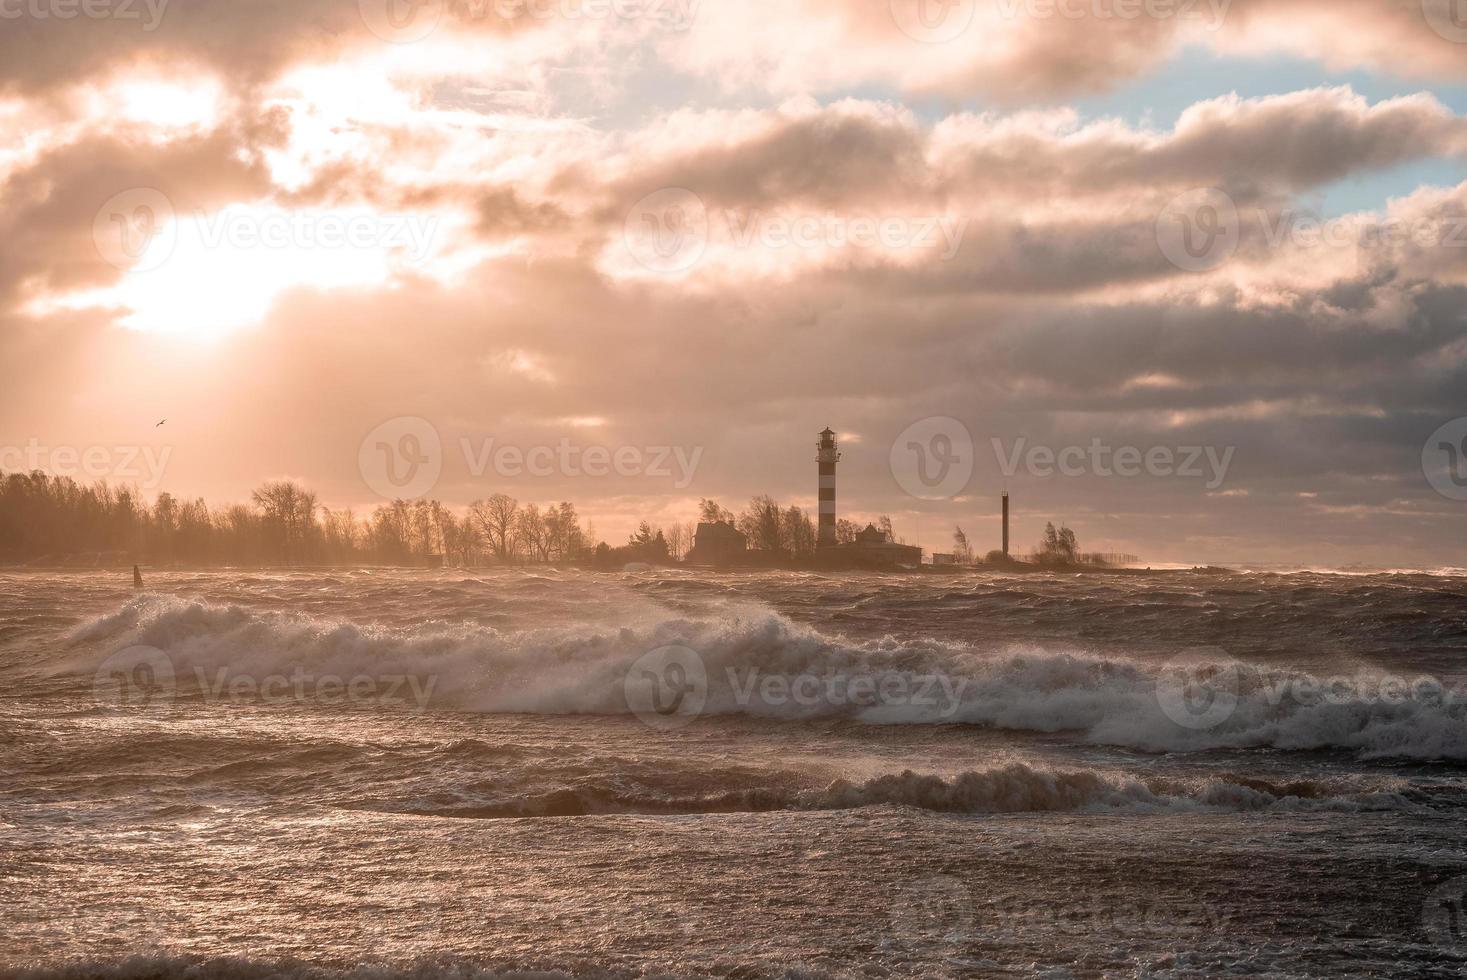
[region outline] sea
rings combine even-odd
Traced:
[[[1381,572],[1168,570],[1104,573],[835,574],[644,569],[612,573],[529,566],[501,569],[150,572],[140,591],[119,571],[0,572],[0,975],[31,978],[403,978],[802,977],[1459,977],[1467,975],[1467,576],[1459,570]]]

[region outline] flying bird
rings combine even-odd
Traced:
[[[166,418],[155,424],[155,428],[160,427],[167,422]]]

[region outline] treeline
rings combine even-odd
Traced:
[[[71,560],[87,555],[124,557],[133,562],[201,564],[421,564],[430,556],[442,556],[448,564],[573,561],[592,555],[593,528],[582,525],[573,503],[523,504],[501,493],[476,502],[460,515],[434,499],[386,503],[363,516],[322,506],[314,493],[290,481],[270,482],[253,491],[250,503],[211,508],[203,499],[181,500],[163,492],[150,504],[136,489],[103,484],[81,485],[71,479],[37,472],[0,474],[0,561]]]
[[[397,501],[380,505],[365,515],[321,505],[315,493],[291,481],[268,482],[254,491],[248,503],[213,507],[201,498],[183,500],[165,492],[150,502],[135,488],[98,482],[88,485],[39,472],[0,474],[0,562],[99,561],[200,565],[223,564],[422,564],[434,555],[451,565],[569,562],[614,566],[635,561],[657,564],[682,560],[694,545],[695,524],[675,523],[662,528],[643,521],[624,546],[614,547],[596,540],[593,526],[583,523],[573,503],[527,504],[501,493],[475,502],[458,514],[437,500]],[[711,500],[700,500],[699,521],[729,523],[746,535],[750,550],[800,560],[814,554],[818,535],[814,519],[797,506],[782,507],[770,496],[757,496],[738,515]],[[846,519],[837,523],[838,542],[853,543],[859,527]],[[883,515],[875,525],[894,541],[890,519]]]
[[[763,495],[752,498],[748,507],[737,515],[709,499],[700,500],[700,522],[731,524],[745,535],[750,549],[791,558],[803,558],[815,553],[818,539],[817,525],[814,519],[795,505],[784,509],[771,497]],[[861,526],[847,519],[836,519],[836,539],[839,544],[854,544]],[[889,541],[897,541],[890,517],[882,514],[873,524]]]

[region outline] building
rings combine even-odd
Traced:
[[[920,565],[922,560],[922,548],[893,542],[886,533],[869,523],[866,528],[857,532],[855,544],[840,546],[838,550],[854,559],[857,564],[872,566]]]
[[[818,483],[818,525],[817,548],[833,548],[837,546],[836,522],[836,464],[841,458],[835,442],[833,430],[828,427],[820,435],[820,441],[817,445]]]
[[[934,553],[931,557],[933,566],[955,566],[957,563],[956,555],[952,554],[938,553]]]
[[[747,553],[747,537],[730,523],[722,522],[704,522],[699,524],[695,533],[694,544],[684,560],[689,564],[729,565],[742,563]]]

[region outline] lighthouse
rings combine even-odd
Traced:
[[[817,457],[819,479],[818,486],[818,533],[817,546],[823,548],[836,546],[836,464],[841,458],[834,439],[835,434],[828,426],[820,435]]]
[[[1005,558],[1009,557],[1010,540],[1009,531],[1010,510],[1009,497],[1009,492],[1005,489],[1002,493],[1002,551]]]

